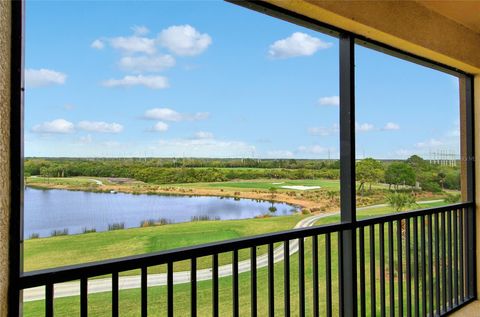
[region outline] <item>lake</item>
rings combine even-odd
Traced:
[[[288,204],[246,199],[198,196],[148,195],[137,195],[120,193],[116,194],[61,190],[43,190],[26,187],[24,197],[24,235],[27,240],[33,233],[38,234],[42,237],[50,236],[54,230],[62,230],[67,229],[69,234],[83,233],[84,228],[105,231],[113,224],[123,224],[125,228],[139,227],[142,221],[151,219],[157,221],[161,219],[170,223],[187,222],[195,218],[204,218],[222,220],[241,219],[252,218],[260,215],[267,214],[278,216],[291,214],[296,208]],[[273,213],[271,207],[276,209]]]

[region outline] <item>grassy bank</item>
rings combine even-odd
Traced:
[[[254,219],[218,221],[209,221],[191,222],[150,227],[81,234],[26,240],[24,246],[25,256],[24,271],[28,271],[108,259],[137,254],[141,254],[181,247],[254,235],[264,233],[290,229],[299,221],[306,216],[297,214],[288,216]],[[221,257],[220,261],[229,263],[230,258]],[[178,265],[177,269],[182,269],[183,265]],[[198,266],[204,266],[201,261]]]

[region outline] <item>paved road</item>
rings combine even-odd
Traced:
[[[79,281],[73,281],[64,283],[55,284],[54,291],[56,298],[80,295]],[[88,290],[89,294],[111,291],[111,278],[102,278],[100,279],[92,279],[88,281]],[[140,288],[140,275],[134,276],[124,276],[119,278],[119,290]],[[303,219],[296,224],[294,228],[301,228],[313,226],[317,220],[326,217],[339,214],[339,211],[316,215]],[[24,291],[24,301],[31,301],[44,299],[44,287],[36,287]],[[149,274],[147,280],[148,287],[167,285],[167,273],[159,273],[157,274]],[[190,271],[181,271],[173,273],[173,284],[190,283]],[[212,279],[212,272],[211,268],[197,270],[197,281],[202,281]],[[219,277],[224,277],[232,275],[232,264],[223,265],[218,267]],[[284,250],[283,242],[281,245],[274,249],[274,261],[275,263],[283,260]],[[239,273],[248,272],[250,269],[250,259],[238,262],[238,269]],[[257,256],[256,262],[257,268],[267,267],[268,263],[267,254]],[[295,254],[298,250],[298,240],[290,240],[290,255]],[[357,210],[362,210],[386,206],[388,204],[382,204],[360,208]],[[418,204],[425,204],[443,201],[441,200],[426,201],[418,202]]]

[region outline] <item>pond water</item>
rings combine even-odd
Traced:
[[[260,215],[267,214],[277,216],[290,214],[295,211],[295,207],[284,203],[276,203],[247,199],[241,199],[199,196],[145,195],[98,193],[62,190],[43,190],[31,188],[26,188],[24,198],[24,235],[27,240],[33,234],[37,234],[41,237],[51,236],[54,230],[68,230],[68,234],[74,234],[83,232],[84,228],[100,231],[108,231],[109,225],[122,224],[126,228],[139,227],[142,221],[151,220],[158,221],[162,220],[169,223],[188,222],[195,218],[203,218],[223,220],[252,218]]]

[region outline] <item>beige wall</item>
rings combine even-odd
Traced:
[[[10,109],[10,33],[11,11],[11,6],[9,1],[0,1],[0,99],[0,317],[7,317],[7,298],[8,276],[8,218],[10,204],[9,199],[10,190],[9,159],[9,131]]]

